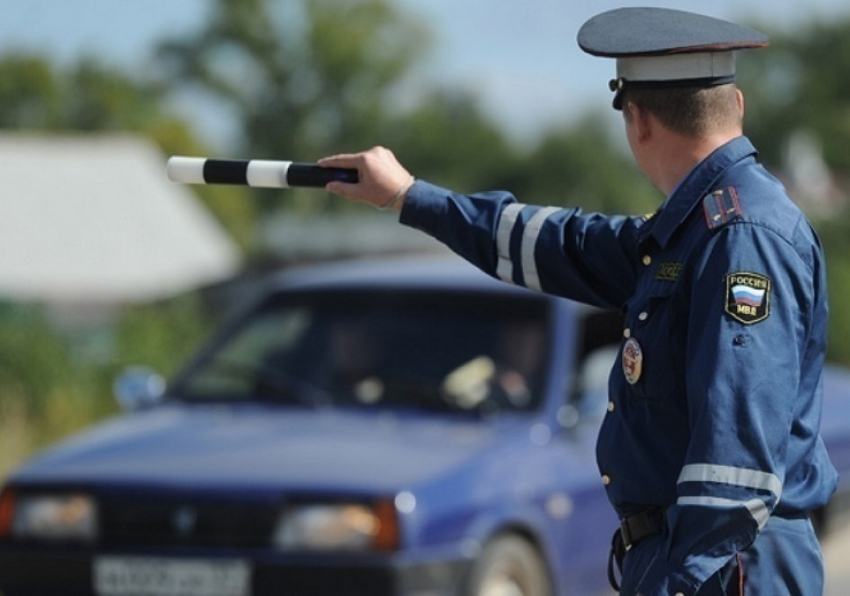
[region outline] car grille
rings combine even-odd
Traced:
[[[232,548],[268,547],[279,509],[268,505],[259,505],[255,503],[209,502],[195,502],[184,500],[124,500],[102,500],[100,506],[100,541],[103,546],[121,547],[130,546],[194,546]]]

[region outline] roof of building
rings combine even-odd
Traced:
[[[239,266],[239,249],[214,218],[187,188],[169,182],[165,175],[165,156],[145,139],[121,135],[92,136],[0,135],[0,298],[54,303],[107,304],[150,301],[167,298],[231,276]]]

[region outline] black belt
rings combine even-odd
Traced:
[[[615,591],[619,592],[620,587],[615,575],[614,568],[615,563],[621,573],[624,555],[639,542],[648,537],[662,532],[666,508],[657,507],[641,511],[626,517],[622,520],[619,528],[615,531],[609,556],[608,572],[609,582]]]
[[[665,509],[661,508],[653,508],[636,513],[625,518],[621,521],[620,528],[620,534],[625,550],[628,551],[641,540],[652,535],[661,533],[665,513]]]

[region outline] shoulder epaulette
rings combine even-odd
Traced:
[[[712,230],[723,226],[742,217],[743,213],[741,207],[735,188],[730,186],[724,189],[717,190],[710,193],[703,199],[703,207],[706,223],[709,229]]]

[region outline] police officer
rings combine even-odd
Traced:
[[[628,141],[638,165],[666,198],[653,217],[603,216],[570,209],[524,205],[506,191],[464,195],[413,178],[387,149],[322,159],[321,165],[358,169],[359,184],[330,183],[327,190],[383,208],[401,209],[400,221],[434,236],[485,271],[502,280],[623,312],[625,324],[619,358],[610,375],[608,412],[599,432],[597,456],[602,482],[622,522],[612,550],[620,567],[622,594],[713,594],[814,595],[823,593],[823,567],[819,545],[806,512],[825,504],[837,481],[818,433],[827,313],[824,261],[818,238],[780,183],[758,163],[755,149],[742,132],[743,99],[735,84],[735,51],[768,45],[764,35],[731,23],[675,10],[627,7],[604,13],[586,22],[577,36],[581,48],[594,55],[616,58],[617,76],[611,83],[615,108],[622,112]]]

